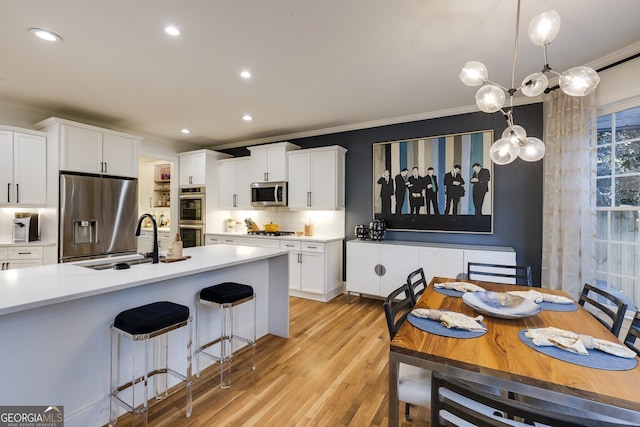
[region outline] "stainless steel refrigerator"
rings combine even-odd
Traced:
[[[135,232],[138,216],[138,183],[136,179],[117,178],[64,173],[60,175],[59,238],[59,262],[65,262],[121,254],[137,253],[137,239]]]

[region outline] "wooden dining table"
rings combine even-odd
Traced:
[[[398,426],[399,405],[397,388],[399,363],[403,363],[457,375],[464,375],[468,380],[490,385],[494,378],[511,381],[515,393],[521,392],[541,399],[617,417],[640,424],[640,364],[633,369],[619,371],[590,368],[566,362],[546,355],[529,347],[520,340],[518,333],[525,328],[541,328],[551,326],[615,342],[622,342],[578,304],[576,311],[554,311],[544,310],[533,316],[514,319],[507,319],[483,315],[487,331],[483,336],[465,339],[445,337],[426,332],[405,321],[391,342],[389,356],[389,426]],[[473,317],[481,314],[463,302],[462,298],[443,294],[434,290],[434,283],[453,282],[457,279],[434,277],[415,307],[457,311]],[[529,290],[526,287],[468,280],[490,291],[504,292],[515,290]],[[540,291],[568,297],[563,291],[540,289]]]

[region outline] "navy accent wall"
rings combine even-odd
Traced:
[[[493,175],[494,183],[494,215],[493,234],[392,231],[387,231],[386,240],[422,241],[427,242],[504,246],[513,247],[516,251],[518,264],[531,265],[534,276],[534,284],[539,285],[542,247],[542,228],[543,160],[531,164],[518,159],[509,165],[494,165]],[[372,219],[372,147],[374,143],[492,129],[494,130],[494,139],[498,139],[506,127],[506,122],[500,113],[489,114],[479,112],[378,127],[297,139],[288,141],[305,148],[310,148],[331,145],[339,145],[348,149],[346,157],[346,199],[345,216],[346,224],[345,235],[347,240],[354,239],[354,227],[359,224],[368,224]],[[514,112],[514,121],[525,128],[528,135],[543,139],[543,118],[542,103],[515,107]],[[248,155],[248,149],[224,150],[233,155]]]

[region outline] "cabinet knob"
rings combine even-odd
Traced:
[[[379,264],[377,264],[374,268],[375,273],[379,276],[382,276],[386,274],[386,269],[383,265]]]

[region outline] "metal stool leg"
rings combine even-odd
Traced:
[[[221,304],[221,333],[220,356],[220,388],[225,389],[230,387],[231,373],[232,342],[233,330],[233,313],[231,304]]]

